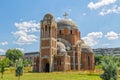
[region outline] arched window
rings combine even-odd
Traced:
[[[90,57],[88,55],[88,69],[90,69]]]
[[[70,34],[72,34],[72,30],[70,30]]]
[[[47,25],[45,25],[45,31],[47,31]]]
[[[61,30],[59,30],[59,34],[61,35]]]
[[[56,38],[56,28],[55,31],[54,37]]]
[[[51,28],[49,25],[49,35],[50,37]]]

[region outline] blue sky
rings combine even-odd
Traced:
[[[39,51],[39,43],[40,37],[39,39],[40,34],[39,29],[39,23],[40,21],[46,13],[52,13],[54,16],[56,20],[63,18],[63,15],[66,11],[69,15],[67,17],[68,19],[72,19],[78,26],[79,29],[81,33],[81,37],[85,42],[87,44],[93,48],[101,48],[106,47],[104,48],[113,47],[120,47],[120,0],[81,0],[77,1],[73,0],[0,0],[0,28],[1,26],[0,33],[0,54],[5,54],[5,51],[10,48],[16,48],[21,50],[24,52],[30,52]]]

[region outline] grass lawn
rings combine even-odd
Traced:
[[[32,68],[30,67],[25,67],[24,70],[23,76],[21,76],[21,80],[103,80],[98,76],[104,72],[100,69],[96,69],[94,72],[84,71],[74,71],[62,72],[58,72],[44,73],[29,73],[27,72],[32,70]],[[6,72],[5,70],[4,77],[5,78],[1,79],[1,73],[0,76],[0,80],[18,80],[17,76],[16,78],[15,76],[15,72],[14,67],[9,68]],[[120,78],[118,79],[120,80]]]
[[[85,72],[80,72],[76,71],[78,72],[59,72],[45,73],[24,73],[22,77],[21,76],[21,80],[101,80],[99,76],[99,74],[94,74],[96,73],[89,74]],[[4,79],[3,80],[17,80],[17,76],[16,78],[15,75],[12,73],[13,74],[7,73],[4,74]],[[1,80],[3,79],[0,79]]]

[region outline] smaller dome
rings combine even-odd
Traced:
[[[65,45],[61,42],[57,42],[57,49],[62,50],[60,49],[65,49]]]
[[[78,40],[76,43],[76,45],[81,45],[82,44],[82,40]]]
[[[85,53],[83,52],[88,53],[93,53],[93,51],[88,45],[84,44],[82,44],[81,47],[81,52],[82,52]]]
[[[66,53],[66,50],[65,49],[61,49],[60,52],[61,53]]]
[[[63,55],[67,53],[65,49],[65,45],[61,42],[57,42],[57,51],[59,55]]]
[[[65,49],[61,49],[58,54],[61,55],[67,55],[67,53]]]

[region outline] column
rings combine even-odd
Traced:
[[[73,68],[75,71],[75,51],[73,51]]]

